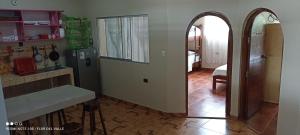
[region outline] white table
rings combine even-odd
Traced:
[[[46,114],[60,110],[68,107],[89,101],[95,99],[95,92],[80,88],[70,85],[66,85],[64,86],[58,87],[45,90],[37,92],[16,97],[6,99],[6,105],[8,121],[13,122],[20,122],[28,120],[36,117],[43,116]]]

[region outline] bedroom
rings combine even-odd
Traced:
[[[216,15],[211,14],[196,18],[196,20],[191,22],[194,23],[189,30],[188,37],[187,51],[188,93],[188,116],[193,117],[215,117],[222,118],[226,117],[226,93],[228,53],[229,33],[230,29],[227,23],[221,18]]]

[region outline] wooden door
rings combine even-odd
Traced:
[[[264,32],[263,25],[262,23],[261,28],[252,28],[251,33],[248,38],[249,49],[247,66],[246,75],[246,105],[246,117],[248,118],[255,114],[260,108],[261,104],[263,100],[263,95],[264,75],[266,59],[264,48]],[[259,26],[257,25],[252,25],[255,26]]]
[[[267,58],[266,63],[266,72],[264,90],[264,101],[278,104],[279,102],[280,89],[281,75],[282,54],[283,48],[283,35],[281,27],[281,24],[277,23],[279,24],[267,24],[265,27],[265,43],[264,45]]]

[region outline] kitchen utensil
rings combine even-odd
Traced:
[[[33,58],[34,58],[36,63],[38,63],[42,62],[42,56],[39,52],[38,48],[33,46],[32,48],[33,50]]]
[[[16,74],[21,75],[25,75],[29,74],[34,73],[37,71],[37,66],[36,66],[34,58],[30,57],[20,57],[22,58],[18,58],[14,59],[14,70]]]
[[[48,61],[49,63],[48,59],[49,61],[49,57],[47,53],[47,49],[48,48],[44,47],[44,66],[45,68],[48,67]]]
[[[52,44],[51,47],[52,45],[52,50],[49,55],[50,60],[56,62],[59,58],[60,57],[59,53],[55,50],[56,48],[56,46]]]

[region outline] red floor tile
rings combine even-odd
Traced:
[[[212,93],[212,71],[206,70],[203,70],[195,72],[189,73],[188,78],[188,107],[189,105],[188,115],[192,117],[225,117],[225,109],[226,85],[222,84],[217,84],[217,93]]]

